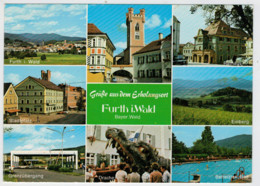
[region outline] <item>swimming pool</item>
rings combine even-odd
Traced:
[[[181,165],[173,165],[172,168],[172,179],[173,181],[184,182],[188,182],[189,180],[189,173],[190,175],[190,179],[194,179],[193,178],[192,174],[200,174],[201,176],[201,183],[221,183],[223,179],[224,184],[225,183],[230,182],[232,177],[240,167],[244,167],[245,169],[245,175],[248,175],[252,173],[252,160],[250,159],[242,159],[240,160],[232,160],[228,161],[228,160],[214,162],[214,161],[198,163],[185,164]],[[208,164],[208,168],[207,170],[207,166]]]

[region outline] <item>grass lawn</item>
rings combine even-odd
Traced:
[[[38,57],[30,57],[23,59],[19,59],[13,58],[5,59],[4,62],[5,64],[16,65],[85,65],[86,63],[86,55],[82,55],[64,54],[60,55],[57,53],[44,53],[45,54],[46,56],[46,60],[44,60],[44,61],[40,59],[43,54],[43,53],[36,53]]]
[[[17,178],[13,178],[9,176],[9,175],[13,176],[10,174],[4,174],[3,180],[6,182],[17,182],[18,181]]]
[[[237,121],[241,121],[248,122],[250,126],[251,124],[252,126],[252,113],[243,113],[231,112],[219,110],[215,110],[199,108],[194,108],[175,105],[173,105],[173,120],[173,124],[181,125],[184,124],[190,125],[188,124],[201,125],[238,125],[238,123],[233,123],[232,120]]]
[[[83,172],[82,174],[75,172],[64,172],[51,170],[47,170],[49,171],[63,174],[68,175],[77,176],[81,176],[85,174]]]

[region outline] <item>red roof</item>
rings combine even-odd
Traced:
[[[171,40],[171,35],[166,36],[164,39],[161,39],[153,41],[147,45],[143,47],[143,48],[138,51],[134,53],[134,55],[137,54],[149,52],[153,51],[160,50],[162,42],[167,40]]]
[[[102,32],[101,32],[96,25],[92,23],[88,23],[88,34],[106,34]]]
[[[62,91],[62,89],[53,83],[49,81],[40,79],[33,77],[30,76],[28,77],[34,80],[42,85],[48,89],[56,90],[61,91]]]

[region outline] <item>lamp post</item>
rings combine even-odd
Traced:
[[[64,134],[75,130],[76,129],[72,129],[65,132],[66,128],[67,127],[63,127],[63,128],[62,132],[54,129],[48,128],[47,129],[58,133],[61,134],[62,140],[62,168],[63,166],[63,142]]]

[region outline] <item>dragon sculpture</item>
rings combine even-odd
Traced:
[[[123,130],[115,128],[111,128],[107,130],[105,135],[108,140],[107,143],[106,148],[112,146],[112,148],[116,148],[119,155],[122,161],[130,165],[131,166],[136,165],[139,169],[140,172],[144,172],[144,168],[148,166],[150,167],[153,162],[157,162],[161,167],[163,165],[167,167],[167,169],[170,169],[170,160],[164,158],[160,156],[158,156],[158,151],[153,147],[149,144],[143,141],[134,142],[130,141],[127,139]]]

